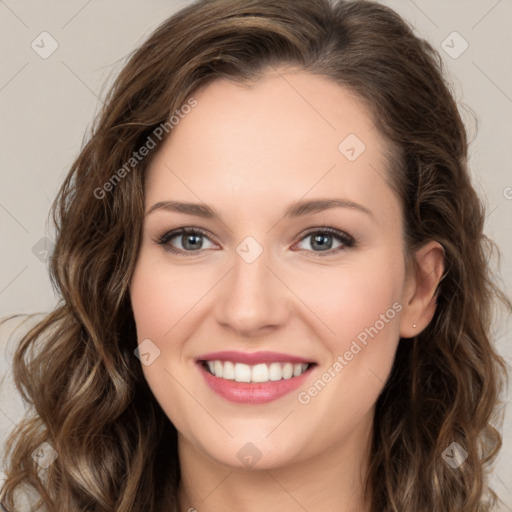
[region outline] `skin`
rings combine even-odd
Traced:
[[[181,511],[220,512],[225,510],[310,512],[369,510],[362,497],[362,484],[367,465],[375,403],[390,373],[399,338],[411,338],[427,326],[435,312],[435,291],[443,271],[442,245],[431,240],[415,253],[418,269],[404,263],[401,205],[385,178],[386,145],[359,99],[329,79],[291,68],[267,71],[256,83],[246,86],[219,79],[193,94],[199,104],[174,129],[149,166],[145,192],[146,210],[159,201],[183,201],[210,205],[220,216],[219,220],[159,209],[145,217],[143,239],[130,290],[139,343],[148,338],[160,349],[160,356],[142,369],[153,394],[178,431],[182,480],[179,494]],[[267,404],[232,404],[210,390],[201,377],[193,358],[217,350],[259,351],[268,350],[301,356],[318,364],[303,387]],[[367,327],[373,326],[396,302],[402,308],[307,405],[298,402],[298,395],[317,380]],[[333,208],[295,218],[283,218],[286,207],[297,200],[344,197],[371,210],[372,216],[352,208]],[[174,255],[156,242],[162,234],[187,225],[208,231],[201,249],[184,248],[188,236],[176,236],[167,244],[192,255]],[[329,256],[315,256],[323,253],[307,229],[333,227],[357,239],[353,248],[333,237]],[[355,161],[349,161],[337,147],[352,132],[367,146]],[[249,264],[235,250],[248,235],[255,239],[264,252]],[[261,452],[261,460],[249,468],[236,455],[250,441]]]

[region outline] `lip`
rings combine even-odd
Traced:
[[[249,383],[223,379],[213,375],[205,369],[204,364],[202,360],[198,360],[196,364],[207,385],[217,394],[228,401],[240,404],[262,404],[274,401],[286,395],[295,390],[305,383],[305,382],[315,370],[317,364],[312,364],[304,373],[297,377],[293,377],[289,379],[282,379],[278,381],[270,381],[262,383]],[[271,362],[280,362],[273,359]]]
[[[249,365],[253,365],[263,363],[283,362],[300,363],[317,363],[314,361],[305,359],[298,356],[287,354],[268,351],[263,351],[250,353],[237,351],[220,351],[218,352],[212,352],[196,358],[196,362],[209,361],[213,361],[217,360],[222,361],[231,361],[235,363],[241,363]]]

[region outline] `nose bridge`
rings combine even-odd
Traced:
[[[222,295],[217,305],[217,319],[221,324],[228,326],[242,334],[249,335],[253,332],[257,332],[266,327],[278,325],[286,320],[287,306],[287,299],[283,289],[280,289],[278,281],[271,271],[267,267],[271,265],[266,251],[252,240],[245,239],[236,249],[233,259],[233,268],[225,280]]]

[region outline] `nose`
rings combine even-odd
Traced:
[[[216,321],[225,328],[231,330],[244,337],[257,337],[270,329],[276,329],[287,322],[290,311],[288,288],[283,284],[269,264],[264,251],[256,260],[249,263],[235,253],[233,261],[233,268],[223,280],[215,311]]]

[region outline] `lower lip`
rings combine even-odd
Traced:
[[[198,362],[199,369],[209,387],[220,396],[232,402],[248,404],[259,404],[271,402],[282,397],[295,390],[303,384],[310,374],[315,365],[309,367],[304,373],[299,376],[288,379],[282,379],[278,381],[269,381],[262,383],[253,383],[239,382],[216,377],[207,371],[203,366],[201,362]]]

